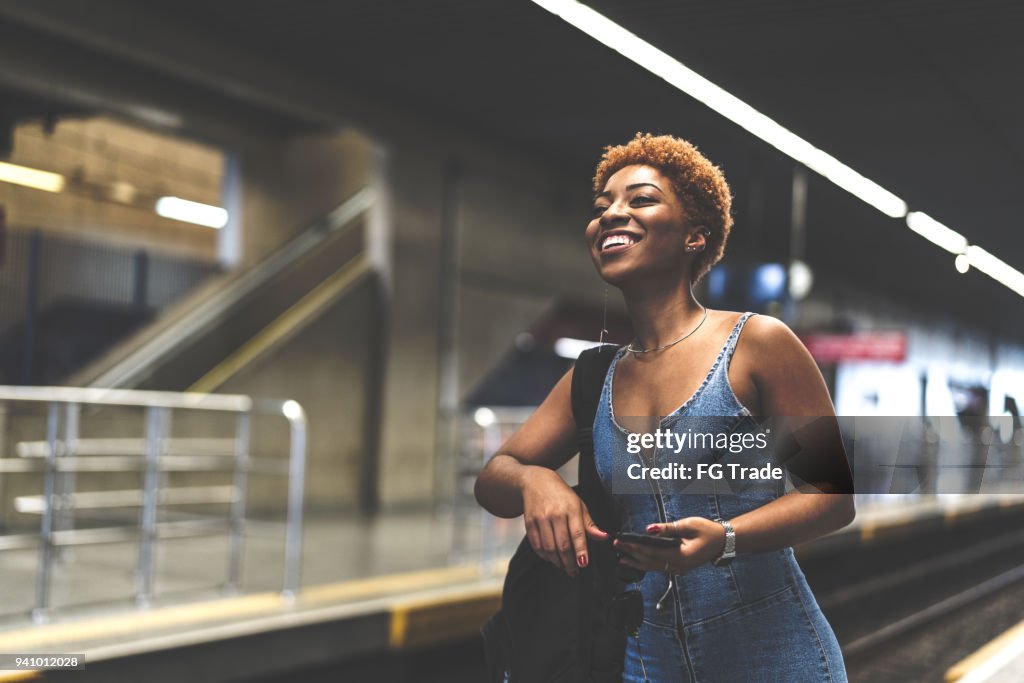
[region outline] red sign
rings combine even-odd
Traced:
[[[878,332],[858,334],[811,334],[804,336],[802,340],[814,358],[821,363],[833,363],[847,361],[885,361],[902,362],[906,359],[907,343],[906,333],[901,332]]]

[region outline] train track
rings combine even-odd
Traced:
[[[951,528],[938,527],[927,533],[834,556],[800,561],[818,600],[841,642],[851,681],[880,682],[941,681],[946,669],[1024,617],[1024,519],[1009,515],[996,521],[980,519]]]

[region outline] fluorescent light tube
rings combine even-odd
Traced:
[[[902,199],[785,128],[767,116],[687,67],[677,60],[589,7],[574,0],[532,0],[537,4],[689,95],[757,137],[830,180],[835,184],[890,217],[901,218],[907,214],[908,206]]]
[[[676,59],[589,7],[575,0],[532,0],[535,4],[556,15],[596,40],[652,73],[793,159],[803,164],[886,215],[895,218],[906,218],[908,227],[935,244],[955,254],[965,254],[966,264],[962,258],[957,263],[958,269],[968,264],[983,272],[1024,297],[1024,274],[983,249],[974,245],[968,246],[967,238],[921,212],[910,212],[905,201],[794,133],[681,63]]]
[[[954,254],[962,254],[968,249],[968,241],[966,237],[933,219],[925,213],[915,211],[907,214],[906,219],[907,226],[912,230],[938,246]]]
[[[156,203],[155,209],[157,214],[163,217],[219,229],[225,226],[228,220],[228,212],[222,208],[175,197],[161,197]]]
[[[969,264],[973,267],[989,276],[1024,297],[1024,274],[977,245],[972,245],[967,248],[966,254]]]
[[[55,193],[62,191],[65,185],[65,179],[63,175],[0,161],[0,181]]]

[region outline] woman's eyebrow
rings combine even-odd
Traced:
[[[642,183],[637,183],[627,186],[627,191],[630,191],[640,187],[647,186],[652,187],[656,189],[660,192],[663,190],[655,184],[647,182],[640,182]]]
[[[640,187],[649,186],[663,193],[663,190],[655,184],[647,182],[638,183],[632,184],[626,187],[626,191],[631,191]],[[601,198],[610,196],[610,191],[606,190],[594,196],[595,200]]]

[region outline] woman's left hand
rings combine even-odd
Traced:
[[[648,535],[676,538],[681,541],[677,548],[660,548],[617,540],[612,544],[616,549],[626,554],[618,561],[624,565],[647,571],[666,571],[666,566],[672,574],[682,574],[704,563],[709,562],[721,554],[725,545],[725,531],[722,525],[710,519],[699,517],[688,517],[666,523],[648,525],[647,530]]]

